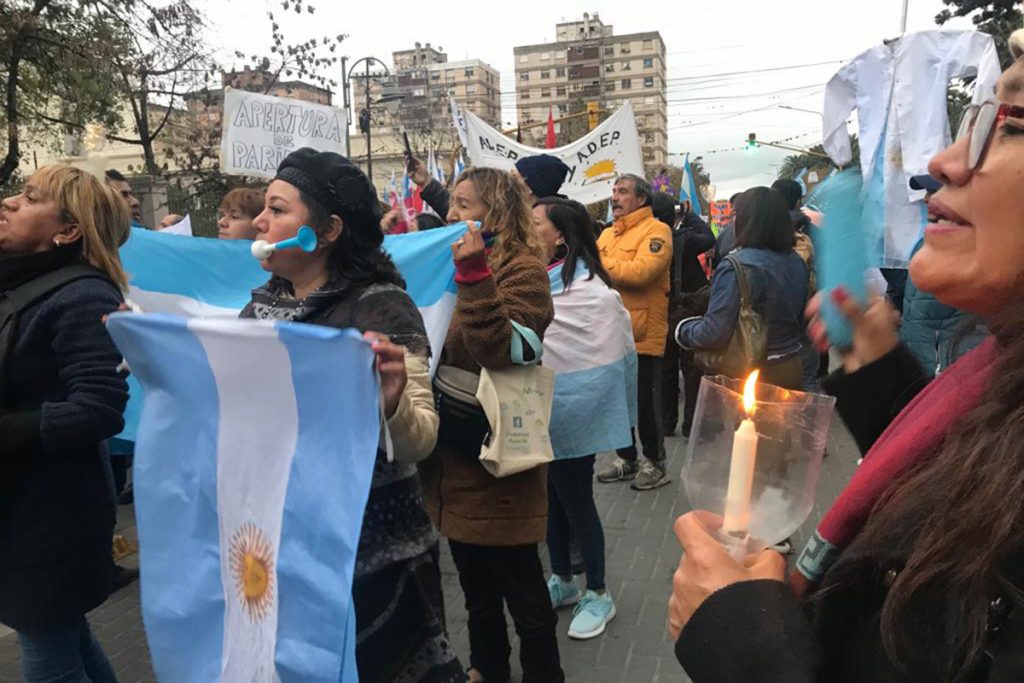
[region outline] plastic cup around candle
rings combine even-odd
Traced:
[[[827,442],[835,401],[833,397],[784,389],[763,383],[758,383],[756,406],[749,418],[753,421],[757,436],[756,457],[745,529],[726,533],[721,528],[725,517],[734,442],[738,428],[748,415],[743,406],[742,381],[720,376],[702,378],[684,467],[681,476],[691,509],[704,511],[701,519],[737,560],[787,539],[803,524],[812,509],[823,455]]]

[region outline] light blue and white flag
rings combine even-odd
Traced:
[[[689,160],[689,155],[687,154],[684,161],[683,172],[680,183],[680,191],[679,196],[680,202],[685,201],[690,201],[692,209],[694,213],[700,213],[700,205],[698,189],[695,182]]]
[[[555,389],[550,426],[551,441],[556,459],[574,458],[628,446],[632,443],[631,429],[637,422],[637,358],[630,317],[617,293],[596,276],[592,278],[583,263],[579,262],[568,290],[562,284],[562,264],[550,269],[549,273],[555,316],[544,337],[544,365],[555,372]]]
[[[463,156],[461,152],[460,152],[457,158],[453,174],[453,178],[457,179],[461,175],[465,169],[465,165]]]
[[[250,299],[251,290],[268,281],[269,275],[250,254],[250,242],[198,238],[186,239],[143,229],[133,229],[130,239],[120,250],[121,258],[130,279],[130,297],[143,311],[175,314],[187,317],[222,317],[235,318]],[[449,245],[465,232],[465,223],[447,228],[385,237],[384,246],[407,282],[407,291],[421,312],[433,351],[432,369],[436,366],[455,304],[454,266]],[[134,440],[142,408],[140,387],[134,377],[129,377],[131,397],[125,413],[126,427],[120,438],[129,441]]]
[[[121,313],[110,316],[108,330],[148,392],[135,453],[136,514],[139,532],[143,616],[155,672],[162,682],[276,683],[280,681],[356,683],[355,620],[351,594],[354,564],[379,436],[378,390],[371,347],[355,332],[311,325]]]

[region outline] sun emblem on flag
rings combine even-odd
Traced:
[[[242,605],[253,622],[260,622],[267,616],[273,604],[274,594],[274,554],[271,544],[262,531],[253,523],[246,523],[237,530],[230,541],[230,564],[237,594]]]

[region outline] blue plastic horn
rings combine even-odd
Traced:
[[[262,240],[255,241],[252,245],[251,252],[254,257],[260,260],[266,260],[275,251],[283,249],[299,248],[305,252],[310,253],[315,250],[318,242],[317,236],[312,228],[308,226],[302,226],[294,237],[272,244]]]

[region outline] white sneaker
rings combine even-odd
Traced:
[[[581,596],[581,592],[575,581],[564,582],[558,575],[552,575],[548,580],[547,584],[553,608],[556,609],[577,604],[580,600]]]
[[[590,590],[588,590],[574,610],[574,616],[568,632],[569,637],[575,639],[588,639],[601,635],[605,630],[607,625],[616,614],[615,606],[611,596],[607,591],[602,595]]]

